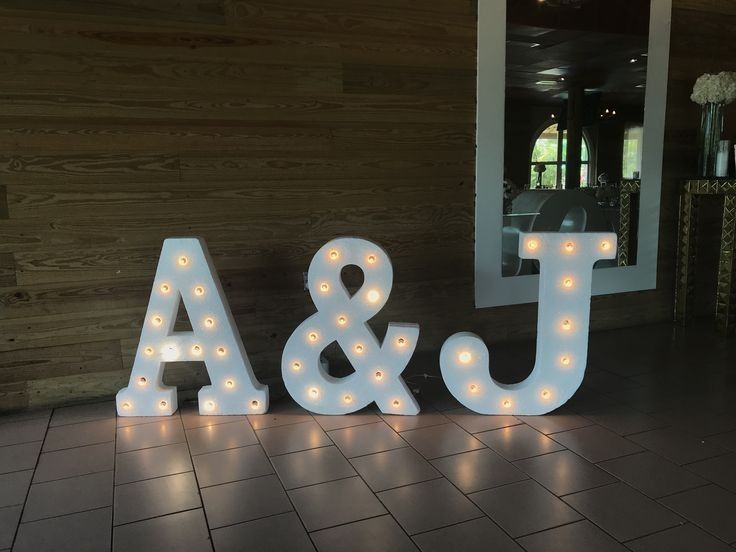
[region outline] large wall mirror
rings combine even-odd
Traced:
[[[655,288],[664,126],[671,11],[671,0],[640,0],[621,2],[606,0],[479,0],[476,195],[476,306],[484,307],[537,301],[539,267],[534,261],[518,259],[518,233],[528,231],[580,232],[605,231],[617,232],[619,245],[616,260],[598,263],[594,272],[593,294],[604,294]]]

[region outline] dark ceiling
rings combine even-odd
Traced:
[[[506,76],[507,98],[548,105],[559,105],[567,96],[568,86],[582,86],[588,94],[600,93],[603,102],[614,101],[620,105],[643,106],[646,75],[649,17],[649,0],[571,0],[576,7],[558,7],[539,0],[507,0],[507,53]]]

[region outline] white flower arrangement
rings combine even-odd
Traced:
[[[691,100],[700,105],[704,105],[708,103],[724,104],[728,104],[736,100],[736,73],[723,71],[717,74],[712,74],[706,73],[700,76],[696,81],[694,85]]]

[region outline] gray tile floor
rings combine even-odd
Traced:
[[[685,331],[666,326],[652,326],[592,335],[589,366],[583,386],[564,409],[543,417],[479,416],[459,406],[436,379],[411,378],[412,386],[420,388],[423,412],[417,417],[383,416],[371,409],[343,417],[312,416],[286,399],[274,400],[267,416],[201,417],[191,402],[169,418],[116,418],[112,401],[0,416],[0,549],[19,551],[239,551],[482,551],[734,551],[736,542],[736,342],[697,327]],[[534,352],[527,346],[505,346],[496,357],[507,378],[517,365],[528,371]]]

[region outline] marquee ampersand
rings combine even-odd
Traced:
[[[367,322],[385,306],[392,287],[393,270],[388,254],[376,244],[360,238],[345,237],[330,241],[315,254],[308,270],[308,289],[318,311],[299,325],[287,341],[282,358],[282,372],[285,385],[294,400],[306,409],[315,413],[334,415],[354,412],[373,402],[385,413],[411,415],[419,413],[419,406],[401,376],[415,349],[419,334],[419,325],[389,322],[384,341],[380,343]],[[350,375],[340,378],[333,377],[324,370],[320,362],[321,351],[336,340],[355,370]],[[362,269],[365,282],[352,297],[342,282],[341,271],[347,265],[356,265]]]
[[[596,261],[615,258],[617,247],[616,235],[612,233],[520,233],[519,256],[523,258],[538,259],[540,264],[538,322],[535,367],[524,381],[514,384],[503,384],[493,380],[489,372],[489,352],[482,339],[475,334],[464,332],[453,335],[445,341],[440,353],[440,365],[444,382],[452,394],[469,409],[484,414],[542,415],[553,410],[569,400],[582,383],[587,361],[591,293],[593,266]]]

